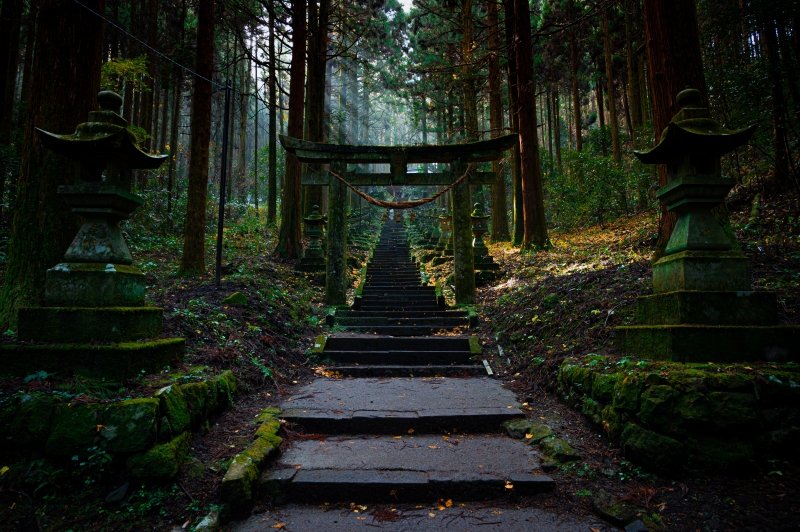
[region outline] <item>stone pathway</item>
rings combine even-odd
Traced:
[[[524,416],[514,394],[486,375],[475,339],[457,333],[468,323],[465,311],[444,309],[432,288],[421,286],[419,272],[411,260],[403,225],[390,221],[385,225],[370,265],[360,308],[337,313],[337,322],[348,327],[348,332],[329,335],[322,356],[334,363],[330,368],[344,378],[320,378],[298,389],[282,404],[283,416],[309,434],[322,435],[293,442],[261,477],[259,487],[265,503],[294,505],[255,515],[234,530],[263,530],[285,521],[287,530],[350,530],[372,521],[351,513],[325,512],[309,506],[341,503],[378,504],[456,502],[453,511],[460,510],[459,524],[513,525],[515,529],[586,530],[588,526],[534,509],[489,513],[485,508],[468,503],[512,494],[529,495],[552,489],[555,481],[541,472],[539,456],[524,440],[510,439],[503,431],[502,422]],[[434,530],[444,525],[425,510],[407,513],[402,521],[380,525],[392,529]],[[430,336],[444,329],[451,336]]]

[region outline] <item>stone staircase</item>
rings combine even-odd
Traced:
[[[347,332],[330,334],[317,348],[327,368],[339,378],[322,377],[298,389],[282,404],[283,417],[308,436],[292,442],[259,481],[259,492],[269,504],[355,501],[361,503],[405,501],[427,503],[442,497],[458,501],[481,500],[511,493],[526,495],[552,489],[554,480],[541,473],[538,454],[523,440],[511,439],[503,433],[503,422],[525,417],[513,393],[488,376],[481,361],[478,338],[459,334],[470,322],[464,310],[447,309],[433,287],[422,286],[419,272],[411,260],[406,233],[401,223],[389,221],[384,227],[366,272],[359,308],[336,312],[335,324]]]

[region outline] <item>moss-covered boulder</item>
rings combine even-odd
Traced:
[[[707,383],[707,372],[689,368],[685,368],[680,371],[672,372],[667,378],[667,384],[680,393],[706,392],[708,388]]]
[[[606,521],[621,528],[635,519],[637,513],[634,508],[618,501],[616,497],[601,489],[596,492],[592,497],[592,508],[597,515]]]
[[[222,305],[236,306],[245,306],[248,304],[248,300],[246,296],[240,292],[235,292],[230,295],[221,301]]]
[[[640,419],[649,427],[666,434],[681,434],[683,430],[683,426],[682,419],[674,413],[678,403],[679,395],[672,387],[664,385],[655,385],[647,388],[641,396]]]
[[[218,381],[215,379],[210,379],[206,381],[207,390],[206,401],[206,414],[214,413],[218,411],[220,406],[219,401],[219,394]]]
[[[173,433],[177,434],[182,432],[190,426],[191,418],[186,399],[181,386],[177,385],[171,385],[160,389],[156,392],[154,396],[159,402],[160,413],[168,420],[170,429]]]
[[[800,446],[800,428],[790,427],[790,428],[774,430],[763,434],[756,439],[753,444],[756,455],[760,460],[781,459],[790,458]]]
[[[529,429],[535,424],[527,419],[518,419],[505,422],[503,425],[506,431],[511,438],[520,439],[524,438]]]
[[[582,413],[592,420],[596,425],[600,425],[602,422],[602,411],[605,406],[593,399],[589,397],[585,397],[582,409]]]
[[[752,443],[748,439],[730,437],[704,436],[706,437],[688,438],[686,442],[688,457],[688,467],[693,470],[710,473],[719,473],[733,476],[746,475],[753,473],[755,469],[754,450]]]
[[[727,433],[746,431],[753,431],[761,429],[762,423],[755,396],[751,393],[725,392],[710,392],[708,396],[710,411],[710,419],[712,427],[720,432]]]
[[[51,455],[60,456],[85,455],[87,450],[100,440],[99,432],[102,427],[102,416],[107,406],[100,404],[80,404],[76,405],[62,404],[56,407],[52,428],[46,444],[46,452]]]
[[[156,437],[159,400],[150,398],[141,398],[109,404],[102,415],[102,426],[99,432],[106,442],[106,449],[111,452],[131,453],[144,450],[154,442]]]
[[[620,375],[615,373],[609,374],[597,374],[593,380],[591,394],[594,399],[605,404],[611,403],[613,399],[616,383]]]
[[[0,398],[0,447],[10,445],[14,443],[14,433],[12,428],[16,418],[19,404],[19,398],[12,396],[4,396]]]
[[[135,454],[128,458],[127,463],[128,472],[133,477],[139,479],[159,482],[173,479],[177,474],[188,453],[192,435],[188,432],[184,432],[169,442],[155,446],[143,453]]]
[[[578,460],[580,457],[577,452],[574,451],[570,445],[558,437],[551,436],[540,440],[539,446],[543,453],[561,462]]]
[[[15,446],[35,449],[44,448],[49,436],[56,407],[62,402],[52,395],[33,395],[29,394],[20,398],[10,429],[9,436],[13,437],[13,442]]]
[[[662,473],[676,472],[685,461],[685,449],[683,444],[673,439],[643,428],[633,423],[627,423],[624,428],[620,437],[624,453],[627,459],[644,465]]]
[[[639,377],[635,375],[628,375],[618,380],[615,383],[613,394],[613,405],[616,410],[624,410],[630,412],[634,412],[638,411],[640,402],[640,397],[644,388],[644,383],[640,381]]]
[[[225,370],[215,378],[217,384],[219,395],[219,402],[220,408],[224,408],[233,403],[233,397],[236,392],[236,381],[233,372],[229,370]]]
[[[710,403],[707,396],[699,392],[690,392],[679,397],[675,406],[674,411],[675,415],[681,418],[685,426],[692,429],[704,430],[707,426],[709,420],[710,410]]]
[[[603,429],[610,437],[615,439],[619,437],[622,431],[623,421],[623,417],[621,413],[616,410],[613,406],[609,405],[604,407],[601,413],[601,421]]]
[[[206,406],[209,389],[205,382],[197,382],[180,385],[185,398],[190,415],[190,421],[192,426],[198,426],[207,418],[207,410]]]
[[[528,429],[526,437],[530,444],[539,444],[542,440],[551,436],[554,434],[551,428],[545,425],[541,424],[534,424]]]

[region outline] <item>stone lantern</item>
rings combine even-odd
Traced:
[[[479,271],[484,271],[499,270],[499,265],[494,263],[493,258],[489,253],[488,249],[483,240],[483,236],[488,230],[487,223],[489,216],[485,211],[481,201],[474,203],[474,209],[471,215],[473,242],[474,270]]]
[[[19,309],[18,336],[20,341],[40,343],[25,346],[12,371],[75,370],[91,375],[123,379],[143,371],[155,371],[182,356],[185,345],[184,339],[156,340],[161,333],[163,309],[145,306],[145,275],[133,264],[133,259],[118,224],[142,204],[142,199],[130,191],[132,169],[157,169],[168,156],[150,156],[138,148],[124,118],[118,114],[123,99],[114,92],[105,91],[98,94],[100,110],[89,112],[89,122],[78,125],[74,133],[62,135],[36,130],[44,147],[78,163],[73,185],[59,186],[58,193],[71,210],[82,217],[83,225],[66,252],[63,261],[46,272],[45,306]],[[0,366],[8,368],[7,359]]]
[[[450,240],[451,234],[452,213],[446,212],[438,216],[440,236],[435,250],[439,252],[444,252]]]
[[[735,179],[722,176],[720,160],[723,155],[746,143],[757,127],[729,131],[710,117],[709,109],[700,107],[701,93],[694,89],[687,89],[678,94],[677,101],[681,109],[662,133],[660,143],[653,149],[635,154],[644,164],[663,164],[667,166],[668,183],[656,193],[662,205],[679,216],[663,256],[653,264],[653,295],[640,297],[637,301],[637,326],[616,327],[617,345],[622,351],[652,359],[692,362],[758,360],[779,360],[797,356],[800,343],[800,327],[777,327],[777,302],[775,292],[754,292],[751,287],[749,259],[733,244],[711,210],[721,204],[736,183]]]
[[[307,272],[324,272],[326,267],[326,263],[321,243],[323,232],[322,228],[325,223],[324,217],[320,214],[318,205],[313,205],[311,214],[303,219],[306,225],[306,233],[309,238],[309,245],[300,261],[299,270]]]

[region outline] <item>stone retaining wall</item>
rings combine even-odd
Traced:
[[[173,478],[177,473],[188,451],[192,430],[207,430],[210,416],[221,411],[229,405],[236,390],[235,377],[231,371],[225,371],[220,374],[197,382],[169,385],[157,391],[152,398],[133,399],[110,403],[86,402],[74,397],[67,399],[56,393],[18,394],[0,397],[0,449],[38,452],[54,458],[85,457],[91,448],[98,448],[126,460],[128,470],[133,477],[144,480],[163,481]]]
[[[590,355],[580,360],[569,358],[564,361],[558,371],[559,394],[571,405],[580,409],[589,419],[620,444],[627,459],[662,473],[668,473],[684,467],[692,471],[737,475],[756,471],[759,465],[770,468],[769,460],[789,458],[800,442],[800,367],[796,364],[750,365],[688,364],[653,362],[628,358],[620,359]]]

